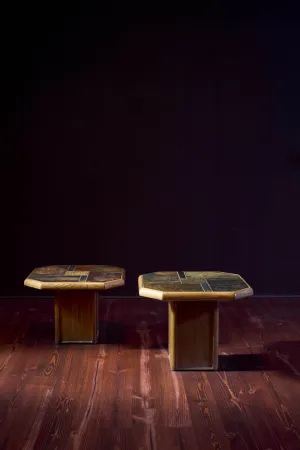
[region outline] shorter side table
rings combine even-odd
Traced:
[[[125,270],[121,268],[111,266],[61,265],[37,268],[24,280],[24,285],[30,287],[43,290],[56,290],[55,303],[55,341],[57,344],[66,343],[96,343],[98,339],[99,329],[98,320],[99,294],[97,291],[123,286],[125,282]]]

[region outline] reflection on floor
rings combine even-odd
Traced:
[[[300,449],[300,299],[261,299],[251,298],[220,306],[220,370],[216,372],[170,372],[167,348],[167,304],[145,299],[102,299],[100,310],[100,345],[72,345],[54,346],[53,301],[44,299],[0,300],[0,449],[131,449],[259,449]]]

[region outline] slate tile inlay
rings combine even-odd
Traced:
[[[24,282],[24,284],[30,287],[35,287],[39,289],[51,289],[51,285],[53,282],[53,289],[64,289],[63,283],[74,283],[75,287],[69,285],[70,289],[76,289],[76,283],[80,283],[80,288],[83,289],[87,288],[96,289],[97,285],[100,289],[124,285],[125,273],[124,269],[115,266],[99,265],[101,266],[91,265],[86,266],[84,265],[58,265],[54,266],[43,267],[34,269]],[[59,287],[54,283],[60,283]],[[96,284],[100,283],[100,287]],[[104,284],[102,288],[101,283]]]
[[[240,290],[251,288],[240,275],[222,272],[202,272],[181,271],[177,272],[156,272],[142,275],[142,283],[144,288],[153,289],[160,291],[171,292],[234,292]]]

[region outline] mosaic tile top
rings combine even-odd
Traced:
[[[37,268],[25,279],[24,284],[26,286],[38,289],[56,290],[67,289],[93,289],[98,290],[111,288],[125,285],[125,269],[113,266],[101,265],[56,265],[54,266],[50,266]]]
[[[236,274],[221,272],[210,272],[174,271],[172,272],[158,272],[141,275],[139,278],[139,293],[142,296],[164,300],[173,299],[184,300],[193,299],[197,300],[206,299],[232,300],[253,295],[253,290],[240,275]]]

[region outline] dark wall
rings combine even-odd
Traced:
[[[299,144],[299,21],[286,17],[200,15],[191,17],[176,15],[139,15],[107,7],[101,14],[85,10],[36,12],[40,20],[34,21],[28,9],[21,11],[17,20],[12,11],[7,13],[3,45],[2,119],[3,137],[1,170],[2,218],[1,295],[29,295],[33,292],[23,286],[23,280],[34,267],[53,264],[112,264],[127,268],[127,286],[117,294],[137,294],[137,274],[159,270],[215,270],[240,272],[258,293],[299,294],[299,219],[300,169]]]

